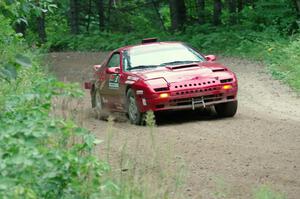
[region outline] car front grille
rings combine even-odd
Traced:
[[[174,92],[173,91],[171,95],[173,96],[177,96],[191,94],[195,94],[199,93],[200,94],[206,92],[215,91],[220,90],[220,87],[210,87],[208,88],[198,88],[186,90],[178,91]]]
[[[168,91],[170,89],[167,87],[162,87],[160,88],[155,88],[154,90],[155,92]]]
[[[169,106],[175,106],[190,105],[194,99],[195,102],[196,101],[202,101],[202,99],[204,103],[215,102],[213,101],[218,101],[222,100],[223,96],[223,94],[218,94],[214,95],[209,95],[201,96],[190,98],[182,98],[178,99],[170,100],[169,104],[171,105]]]
[[[173,85],[173,89],[177,89],[192,88],[204,86],[208,86],[213,85],[218,82],[215,80],[209,80],[207,81],[200,81],[194,82],[194,81],[190,83],[178,84]]]

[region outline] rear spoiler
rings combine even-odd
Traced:
[[[142,44],[153,43],[158,41],[158,39],[156,38],[146,38],[142,40]]]

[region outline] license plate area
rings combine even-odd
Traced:
[[[203,104],[201,105],[205,108],[206,107],[205,102],[203,96],[199,99],[199,98],[196,99],[192,98],[191,102],[192,100],[192,109],[195,110],[195,105],[199,104]]]

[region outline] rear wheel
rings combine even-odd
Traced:
[[[92,96],[92,105],[95,110],[96,114],[96,116],[98,119],[102,119],[103,120],[107,119],[107,116],[104,114],[102,102],[100,93],[98,89],[95,89],[93,93],[95,93]]]
[[[93,86],[90,92],[91,98],[91,102],[92,108],[95,108],[95,90],[94,86]]]
[[[218,115],[218,116],[223,117],[233,117],[236,113],[238,105],[238,101],[231,101],[233,102],[228,102],[214,105],[216,111]]]
[[[143,124],[144,118],[144,113],[142,113],[140,112],[136,103],[136,100],[132,89],[129,89],[127,93],[127,110],[129,119],[132,124],[141,125]]]

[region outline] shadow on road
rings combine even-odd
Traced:
[[[214,110],[208,109],[198,109],[196,110],[189,110],[173,111],[169,111],[159,112],[155,114],[156,122],[157,125],[160,126],[174,125],[179,124],[191,122],[206,121],[213,120],[217,120],[219,119],[216,114]]]

